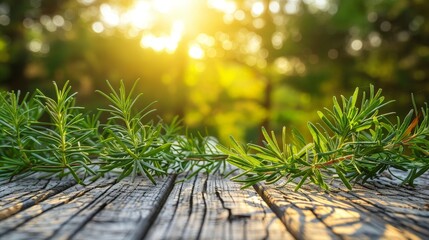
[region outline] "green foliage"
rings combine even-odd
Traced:
[[[149,123],[145,125],[142,121],[143,118],[154,110],[147,110],[150,105],[134,114],[133,107],[142,94],[140,94],[133,98],[132,94],[137,82],[133,86],[129,94],[126,93],[125,86],[122,81],[118,92],[115,91],[109,82],[107,83],[112,92],[108,94],[99,91],[111,104],[109,109],[99,109],[110,114],[108,123],[103,125],[104,138],[102,140],[104,147],[100,157],[103,161],[100,172],[108,172],[116,168],[121,168],[122,172],[119,178],[119,180],[131,174],[134,178],[138,173],[145,175],[155,184],[154,176],[165,174],[169,164],[167,159],[163,158],[163,153],[169,150],[171,144],[162,142],[160,137],[162,126]]]
[[[102,134],[100,138],[102,143],[102,150],[100,154],[101,163],[99,172],[102,175],[115,169],[121,169],[119,180],[131,174],[133,178],[139,174],[144,175],[154,183],[156,183],[154,176],[162,176],[171,173],[177,173],[193,169],[195,174],[202,170],[208,172],[217,171],[224,161],[209,161],[215,158],[220,158],[223,160],[227,157],[220,154],[215,150],[214,144],[210,142],[210,138],[206,138],[201,135],[194,136],[190,133],[185,136],[180,135],[181,128],[177,118],[169,125],[150,122],[144,123],[143,119],[155,110],[150,108],[151,104],[139,111],[134,112],[134,106],[142,95],[141,93],[134,97],[133,94],[137,81],[127,95],[124,83],[122,81],[118,92],[107,82],[111,92],[107,94],[101,91],[96,91],[102,95],[110,102],[110,109],[98,109],[103,112],[108,112],[110,116],[107,123],[102,125]]]
[[[352,183],[359,181],[364,182],[377,176],[387,170],[394,176],[400,178],[390,171],[393,167],[407,172],[407,178],[401,179],[404,183],[413,185],[414,180],[429,169],[429,121],[427,105],[419,110],[415,107],[402,121],[398,116],[396,123],[390,122],[387,116],[393,113],[380,114],[379,110],[390,102],[385,102],[380,90],[375,92],[374,87],[370,86],[369,96],[364,92],[358,106],[359,94],[358,87],[349,99],[341,95],[341,104],[333,97],[333,108],[318,113],[322,123],[318,124],[308,123],[308,128],[312,138],[311,142],[306,144],[302,135],[296,131],[292,131],[291,142],[287,142],[285,127],[283,130],[280,145],[273,132],[269,133],[262,127],[264,142],[262,146],[253,144],[241,145],[232,138],[231,148],[221,147],[222,151],[230,156],[227,161],[245,171],[233,179],[245,183],[245,188],[261,181],[272,183],[284,178],[289,182],[296,182],[295,190],[310,182],[328,191],[330,182],[335,179],[340,179],[347,188],[352,189]]]
[[[94,133],[94,129],[88,125],[84,125],[85,119],[81,108],[75,106],[75,94],[70,94],[71,88],[67,82],[61,90],[54,82],[56,97],[52,98],[44,95],[41,91],[37,91],[36,95],[31,97],[27,94],[20,100],[20,92],[3,92],[0,96],[0,119],[2,140],[1,149],[0,176],[11,178],[16,175],[29,174],[36,172],[43,172],[49,176],[55,175],[62,176],[70,174],[80,183],[81,179],[77,175],[86,176],[82,173],[96,174],[89,166],[91,164],[90,153],[94,153],[98,150],[88,141]],[[46,113],[47,122],[41,121],[42,113]]]
[[[155,111],[150,105],[140,111],[135,111],[135,104],[143,94],[133,95],[137,81],[128,94],[122,81],[118,92],[107,82],[110,93],[96,91],[108,100],[110,104],[108,108],[102,108],[95,114],[88,113],[81,107],[75,106],[75,98],[77,93],[71,93],[71,88],[67,81],[61,90],[54,81],[55,97],[49,97],[38,89],[34,97],[26,95],[20,100],[20,93],[4,92],[0,93],[0,132],[1,136],[0,153],[0,178],[12,178],[18,176],[23,176],[37,172],[50,177],[55,176],[62,177],[70,175],[79,183],[83,185],[83,179],[90,175],[95,179],[113,171],[119,171],[118,180],[130,175],[134,178],[138,175],[143,175],[156,184],[155,177],[184,171],[193,170],[195,174],[201,171],[211,172],[219,169],[224,163],[226,156],[218,152],[215,146],[217,144],[214,139],[188,133],[184,136],[180,134],[182,129],[177,118],[169,125],[162,123],[144,122],[144,118],[149,114]],[[99,116],[103,113],[109,113],[107,123],[100,123]]]
[[[38,141],[40,146],[38,150],[40,152],[34,155],[45,164],[34,166],[32,170],[56,173],[60,176],[66,175],[70,173],[80,183],[82,182],[78,175],[81,171],[92,174],[96,174],[88,165],[92,163],[89,154],[97,151],[93,146],[85,144],[90,135],[94,133],[92,128],[83,128],[82,122],[84,121],[84,113],[81,112],[82,108],[75,106],[75,93],[70,94],[71,88],[66,82],[61,90],[54,81],[54,83],[56,97],[52,98],[45,95],[41,91],[37,90],[36,101],[42,106],[44,106],[50,120],[49,122],[38,122],[38,126],[32,129],[32,134],[38,136]]]
[[[0,12],[4,15],[0,30],[0,86],[9,89],[27,89],[40,88],[49,96],[50,85],[46,79],[61,81],[64,75],[74,80],[81,88],[80,97],[92,100],[84,102],[86,108],[95,108],[103,104],[101,95],[92,95],[92,88],[104,90],[104,82],[96,79],[114,79],[120,74],[123,79],[133,79],[138,76],[151,81],[141,81],[138,87],[144,90],[146,99],[158,98],[160,92],[168,94],[158,114],[166,116],[182,113],[187,124],[195,128],[209,127],[216,130],[218,138],[227,139],[232,132],[235,138],[249,140],[256,137],[254,128],[265,120],[272,128],[284,125],[298,125],[305,120],[311,120],[314,109],[320,109],[330,96],[339,92],[373,83],[386,90],[385,94],[397,99],[395,111],[399,112],[407,108],[408,92],[420,92],[416,100],[420,105],[429,94],[427,85],[429,74],[429,48],[421,40],[429,38],[428,16],[429,1],[389,0],[370,0],[330,1],[295,1],[296,9],[291,1],[287,11],[283,8],[288,1],[279,1],[280,11],[270,5],[273,1],[231,0],[229,4],[213,6],[213,1],[196,1],[188,7],[202,14],[190,14],[182,9],[173,7],[167,18],[157,6],[158,0],[148,0],[144,3],[153,7],[141,9],[137,0],[127,1],[108,0],[92,1],[65,0],[61,1],[24,1],[4,0],[0,5]],[[179,22],[184,24],[182,34],[177,35],[177,45],[173,43],[161,52],[163,44],[158,44],[155,50],[141,43],[141,38],[148,39],[152,36],[168,37],[173,26]],[[119,18],[128,16],[139,9],[141,18],[128,19],[138,22],[121,21],[112,25],[100,10],[101,5],[111,8]],[[196,46],[201,47],[204,59],[193,59],[188,54]],[[231,17],[233,13],[221,6],[227,7],[235,4],[235,11],[246,16],[245,21]],[[263,15],[253,14],[253,4],[263,4]],[[104,31],[96,33],[93,28],[95,21],[103,24]],[[145,29],[141,34],[134,34],[143,24]],[[295,9],[295,14],[291,14],[290,9]]]
[[[0,177],[6,177],[10,178],[16,175],[26,173],[38,162],[37,158],[37,154],[34,150],[38,142],[30,127],[39,119],[44,109],[34,101],[34,99],[27,94],[21,99],[21,95],[19,91],[17,92],[0,92],[0,153],[1,157],[0,166]]]
[[[200,134],[195,135],[188,133],[185,135],[176,137],[172,146],[173,152],[174,154],[169,157],[174,157],[175,154],[183,157],[181,158],[175,158],[174,164],[170,167],[176,172],[191,171],[187,178],[187,179],[191,178],[203,170],[208,173],[215,172],[219,170],[225,170],[225,160],[228,156],[221,153],[217,148],[218,142],[214,137],[205,137]]]
[[[13,178],[38,172],[46,176],[71,176],[79,183],[83,184],[83,179],[91,175],[95,179],[113,171],[118,171],[118,180],[131,176],[144,175],[155,184],[156,177],[189,171],[188,179],[202,171],[210,173],[224,168],[226,161],[242,170],[233,180],[244,183],[243,188],[262,181],[271,184],[285,178],[286,183],[294,183],[297,190],[310,182],[328,191],[331,181],[338,179],[349,189],[357,182],[364,182],[379,175],[386,170],[396,177],[392,169],[406,170],[407,176],[401,180],[405,184],[413,185],[414,181],[429,169],[429,106],[417,108],[413,100],[414,107],[404,119],[398,118],[395,123],[388,119],[394,113],[380,113],[383,107],[392,102],[384,100],[380,90],[376,91],[372,85],[368,94],[363,92],[360,98],[358,88],[349,99],[341,95],[340,102],[334,96],[332,109],[326,108],[318,113],[322,123],[307,123],[312,140],[308,143],[300,132],[293,129],[289,137],[284,127],[279,140],[275,133],[262,128],[263,145],[250,143],[243,145],[231,137],[231,147],[220,146],[215,138],[183,131],[182,124],[176,118],[169,124],[143,120],[154,111],[151,104],[138,111],[135,106],[142,94],[134,95],[135,83],[128,93],[123,82],[117,92],[108,81],[109,92],[96,91],[109,101],[108,108],[100,108],[96,114],[90,114],[74,104],[76,93],[72,93],[67,81],[61,89],[54,83],[55,94],[53,98],[38,90],[33,98],[27,94],[21,98],[20,92],[1,92],[0,97],[0,178]],[[101,123],[99,117],[103,112],[108,114],[107,122]]]

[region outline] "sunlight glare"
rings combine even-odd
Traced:
[[[115,13],[115,8],[105,4],[100,9],[103,17],[103,21],[110,26],[117,24],[126,29],[129,37],[133,37],[141,35],[140,44],[141,48],[150,48],[158,52],[164,51],[168,53],[174,53],[184,34],[186,23],[192,23],[193,16],[188,14],[189,12],[195,4],[197,0],[156,0],[138,1],[136,0],[133,6],[120,14]],[[159,29],[153,33],[148,33],[144,30],[152,29],[160,20],[165,22],[166,29]],[[107,20],[111,18],[114,20]]]
[[[263,13],[265,9],[264,6],[263,2],[258,2],[260,1],[253,3],[251,10],[251,12],[252,16],[257,17],[261,16]]]
[[[174,53],[185,34],[192,34],[195,22],[195,14],[201,0],[134,0],[134,4],[130,7],[126,9],[121,8],[120,5],[109,4],[105,3],[100,5],[99,9],[100,13],[100,20],[92,23],[92,29],[95,33],[112,32],[107,30],[111,28],[120,27],[127,35],[130,38],[140,37],[140,46],[143,48],[149,48],[155,51],[160,52]],[[212,49],[215,43],[215,38],[200,34],[194,45],[189,45],[188,54],[191,58],[200,59],[204,57],[217,55],[220,54]],[[233,20],[243,21],[247,18],[243,10],[238,9],[237,2],[232,0],[207,0],[207,6],[225,14]],[[251,9],[251,14],[255,16],[260,16],[266,11],[265,6],[262,1],[255,1]],[[235,46],[229,41],[222,41],[222,47],[226,50],[231,49]],[[259,19],[254,24],[259,28],[263,27],[266,23]],[[162,22],[161,28],[157,27],[159,22]],[[156,31],[149,31],[155,28],[156,27]]]
[[[205,34],[201,33],[203,34],[199,34],[196,39],[198,42],[206,46],[211,47],[215,45],[215,40],[212,36]]]
[[[216,9],[223,12],[227,14],[233,14],[237,9],[236,3],[234,1],[222,0],[208,0],[208,6],[212,8]]]
[[[171,33],[172,37],[176,39],[176,40],[180,40],[181,37],[185,27],[183,21],[177,20],[178,21],[174,21],[173,24]]]
[[[125,22],[138,29],[145,29],[150,28],[150,27],[153,23],[154,17],[152,13],[151,12],[151,8],[150,3],[149,3],[145,1],[138,1],[130,10],[125,13],[124,14],[124,22]]]
[[[199,44],[191,44],[188,51],[189,56],[194,59],[199,59],[199,60],[204,58],[205,56],[204,50],[203,50]]]
[[[100,9],[102,20],[107,24],[112,27],[115,27],[119,25],[120,23],[120,17],[118,11],[110,6],[109,4],[101,4]]]
[[[141,47],[146,48],[150,48],[158,52],[165,51],[168,53],[174,53],[174,52],[177,48],[180,41],[181,40],[184,28],[184,25],[182,21],[174,21],[169,35],[166,35],[156,36],[152,34],[147,34],[142,36],[140,43]]]
[[[160,13],[166,14],[170,13],[173,7],[172,8],[172,4],[175,2],[171,2],[168,0],[157,0],[153,2],[154,6],[155,9]]]
[[[170,14],[174,15],[179,13],[180,14],[184,14],[189,13],[188,10],[198,1],[196,0],[152,0],[153,7],[155,11],[161,14]]]

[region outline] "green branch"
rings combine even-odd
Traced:
[[[257,182],[264,181],[268,183],[273,183],[281,179],[285,179],[289,182],[295,182],[297,191],[302,185],[312,183],[326,190],[330,189],[328,183],[335,179],[341,180],[347,188],[351,189],[354,182],[363,182],[376,177],[384,171],[393,168],[403,170],[407,175],[403,183],[413,185],[414,180],[426,172],[429,168],[429,111],[427,105],[419,110],[415,106],[402,121],[397,116],[397,123],[391,123],[386,116],[394,114],[391,113],[380,114],[379,111],[391,101],[385,103],[380,89],[376,92],[371,84],[368,99],[364,91],[360,100],[360,107],[357,107],[359,94],[358,87],[350,98],[341,97],[341,105],[334,96],[332,110],[325,108],[324,112],[318,111],[321,122],[320,124],[307,123],[312,140],[306,145],[301,134],[294,130],[289,144],[286,140],[286,129],[283,129],[281,144],[278,144],[274,131],[270,134],[262,127],[262,132],[265,140],[262,146],[248,144],[244,147],[232,139],[230,148],[223,147],[219,148],[225,153],[229,155],[228,162],[244,170],[244,174],[235,179],[249,186]]]
[[[385,102],[380,90],[376,91],[371,85],[367,94],[356,89],[351,97],[333,97],[333,106],[318,112],[320,123],[307,123],[311,139],[307,142],[302,134],[293,128],[289,136],[285,127],[279,136],[262,128],[264,142],[260,145],[248,143],[242,144],[231,138],[230,146],[220,146],[215,138],[183,131],[181,122],[175,118],[171,123],[144,121],[147,116],[155,111],[151,104],[137,111],[136,104],[142,94],[134,95],[137,81],[128,92],[121,81],[118,91],[107,81],[110,92],[98,91],[110,104],[92,115],[74,104],[77,93],[72,93],[67,81],[61,89],[54,82],[55,96],[51,97],[37,89],[35,97],[21,96],[19,92],[0,92],[0,178],[12,179],[19,175],[23,176],[38,172],[44,173],[47,177],[62,177],[70,175],[82,184],[85,177],[90,176],[95,179],[113,171],[118,172],[118,179],[143,175],[156,184],[156,178],[173,173],[190,172],[188,179],[203,171],[209,173],[224,169],[226,161],[243,171],[231,179],[240,182],[247,187],[259,182],[274,183],[282,179],[295,186],[295,191],[307,184],[314,184],[328,191],[332,180],[338,179],[350,190],[355,182],[364,182],[394,168],[405,172],[406,177],[402,179],[403,183],[413,185],[414,180],[429,170],[429,113],[428,106],[418,109],[412,96],[414,108],[402,119],[396,116],[396,123],[389,120],[394,114],[381,112],[390,101]],[[107,122],[101,123],[99,117],[102,112],[109,114]],[[48,121],[41,121],[43,113],[47,115]]]

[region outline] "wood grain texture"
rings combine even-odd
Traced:
[[[152,221],[161,207],[161,198],[165,199],[174,183],[174,175],[167,178],[158,179],[159,184],[155,186],[146,179],[139,178],[133,183],[129,178],[117,183],[111,179],[102,179],[85,187],[78,185],[33,206],[0,222],[0,239],[44,239],[48,238],[55,239],[129,239],[133,237],[138,238],[141,231],[139,228],[149,228],[148,222]]]
[[[73,180],[40,180],[32,178],[21,179],[13,182],[3,182],[0,186],[0,239],[147,239],[151,240],[166,239],[429,239],[429,173],[417,179],[415,188],[400,185],[398,180],[388,175],[384,175],[363,185],[356,184],[351,192],[337,182],[333,182],[332,191],[328,193],[309,185],[296,192],[293,191],[294,186],[287,186],[256,184],[254,188],[240,189],[242,185],[231,181],[218,174],[199,174],[193,178],[175,184],[176,179],[174,175],[157,179],[158,184],[154,185],[145,178],[139,177],[133,182],[129,177],[117,183],[113,176],[102,178],[85,186],[75,184]],[[181,174],[178,179],[184,178],[187,174]]]
[[[68,216],[67,209],[72,209],[76,207],[76,202],[84,196],[86,197],[106,185],[110,186],[114,183],[104,178],[103,180],[95,182],[85,187],[80,185],[76,185],[44,200],[0,222],[0,238],[11,239],[41,239],[51,236],[56,229],[61,227],[62,223],[72,216]],[[20,184],[20,182],[16,182],[16,184]]]
[[[199,175],[187,181],[175,185],[172,192],[154,224],[146,236],[146,239],[293,239],[281,222],[269,208],[256,192],[251,189],[240,190],[241,185],[233,182],[218,175],[213,175],[199,174]]]
[[[141,239],[146,233],[151,226],[174,186],[175,176],[171,176],[157,180],[157,185],[153,185],[150,181],[146,179],[135,182],[131,182],[128,178],[123,184],[122,180],[118,185],[124,184],[118,191],[111,191],[112,200],[107,204],[91,219],[82,227],[78,229],[74,239]]]
[[[7,218],[17,213],[33,206],[38,203],[55,195],[75,185],[75,181],[69,180],[62,181],[58,180],[47,180],[29,179],[25,179],[25,180],[17,182],[8,183],[3,185],[0,189],[0,220]]]
[[[297,192],[292,191],[293,186],[278,188],[261,184],[254,185],[255,190],[262,196],[296,239],[429,239],[429,206],[429,184],[428,173],[418,180],[415,188],[400,185],[398,180],[386,177],[373,180],[363,185],[356,184],[351,192],[337,182],[329,193],[323,192],[319,189],[311,186],[305,186]]]

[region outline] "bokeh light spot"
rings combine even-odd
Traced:
[[[205,55],[204,51],[199,44],[191,44],[188,51],[189,56],[194,59],[202,59],[206,56]]]
[[[55,15],[52,19],[53,24],[58,27],[62,27],[65,23],[65,22],[64,18],[60,15]]]
[[[368,36],[369,42],[372,47],[379,47],[381,45],[382,41],[380,34],[377,32],[371,32]]]
[[[284,12],[288,14],[295,14],[299,12],[299,0],[291,0],[287,2],[284,6]]]
[[[92,30],[96,33],[100,33],[104,31],[105,30],[104,26],[101,22],[97,21],[98,22],[94,22],[92,25]]]
[[[361,50],[363,46],[363,42],[362,41],[358,39],[353,39],[355,40],[352,40],[350,45],[351,49],[355,51],[359,51]]]
[[[10,19],[8,15],[2,14],[4,15],[0,15],[0,25],[6,26],[9,25],[10,21]]]
[[[101,4],[100,9],[102,20],[107,24],[112,27],[118,26],[120,22],[120,19],[118,11],[113,8],[108,4]]]
[[[330,49],[328,52],[328,57],[331,59],[337,59],[339,55],[338,50],[334,49]]]
[[[269,9],[270,11],[271,12],[275,14],[280,12],[280,3],[277,1],[271,1],[269,5]]]
[[[243,21],[244,20],[246,16],[244,12],[245,11],[239,10],[237,10],[234,14],[234,18],[239,21]]]
[[[251,12],[252,16],[257,17],[261,16],[264,12],[265,8],[263,2],[258,1],[258,2],[253,3],[252,7],[251,8]]]
[[[390,31],[392,27],[392,24],[388,21],[383,21],[380,25],[380,30],[386,32]]]

